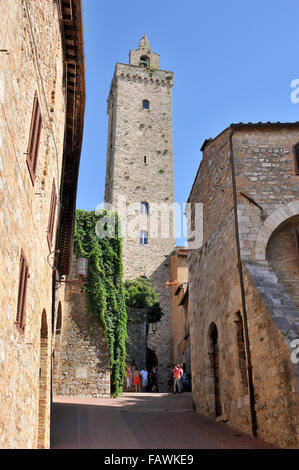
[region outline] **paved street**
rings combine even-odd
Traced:
[[[272,446],[230,428],[226,424],[220,423],[216,424],[214,419],[193,413],[191,392],[179,395],[150,393],[126,393],[123,397],[115,399],[107,398],[96,399],[65,397],[54,397],[51,430],[51,449],[58,449],[258,449],[273,448]]]

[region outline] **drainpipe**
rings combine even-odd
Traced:
[[[238,260],[238,267],[239,273],[241,294],[243,314],[244,334],[245,338],[246,350],[247,367],[248,377],[248,383],[251,415],[252,435],[257,438],[257,423],[255,405],[255,399],[252,369],[250,349],[248,326],[248,320],[247,315],[245,294],[243,273],[240,249],[239,229],[238,225],[237,206],[236,188],[235,173],[233,151],[233,144],[232,140],[234,129],[231,125],[231,130],[229,139],[230,143],[230,155],[232,175],[234,206],[235,229],[236,239],[236,244]]]

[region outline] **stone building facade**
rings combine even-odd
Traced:
[[[159,69],[159,55],[153,52],[146,36],[142,36],[138,49],[130,51],[130,64],[117,63],[115,69],[110,91],[107,110],[109,117],[105,197],[105,202],[111,204],[121,217],[123,232],[124,279],[133,279],[141,276],[151,278],[154,289],[160,294],[160,301],[164,314],[160,322],[156,326],[151,325],[148,333],[147,344],[150,353],[156,355],[158,362],[161,391],[167,391],[167,366],[171,360],[171,293],[163,287],[170,275],[170,262],[168,257],[175,247],[175,236],[173,226],[174,215],[169,209],[173,209],[174,197],[172,128],[172,99],[173,73]],[[162,220],[161,228],[158,222]]]
[[[188,263],[189,271],[189,318],[190,326],[193,399],[197,411],[227,422],[235,428],[252,434],[279,447],[293,448],[298,446],[298,380],[299,376],[298,354],[294,348],[299,331],[298,288],[299,255],[298,248],[298,226],[299,204],[298,157],[299,123],[272,123],[244,124],[240,123],[229,127],[214,139],[206,140],[202,148],[203,157],[189,197],[189,203],[203,203],[203,244],[201,248],[190,250]]]
[[[188,305],[188,249],[177,246],[173,254],[170,259],[171,271],[171,280],[170,284],[172,301],[171,300],[172,322],[172,357],[173,365],[177,364],[181,364],[187,373],[191,373],[190,329],[189,331]]]
[[[67,274],[72,246],[71,242],[78,168],[82,135],[85,93],[81,6],[78,0],[72,2],[72,10],[53,0],[17,0],[13,2],[0,2],[0,26],[2,39],[0,57],[0,302],[1,329],[0,334],[0,448],[44,448],[49,446],[52,363],[51,359],[54,348],[59,345],[59,335],[63,313],[64,289],[57,289],[57,280]]]
[[[64,321],[61,335],[60,348],[56,351],[54,361],[53,386],[53,394],[65,396],[105,397],[110,396],[110,367],[109,352],[103,329],[97,317],[91,315],[88,310],[87,298],[82,289],[83,284],[76,275],[76,265],[77,259],[73,257],[72,269],[67,279],[64,312]]]

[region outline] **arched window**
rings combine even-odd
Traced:
[[[145,245],[149,244],[148,243],[148,232],[143,230],[141,231],[140,232],[140,244]]]
[[[150,59],[146,56],[141,56],[139,65],[142,67],[149,67],[150,63]]]
[[[143,100],[142,105],[143,108],[145,109],[149,109],[150,105],[150,104],[148,100]]]
[[[145,215],[149,214],[149,205],[146,201],[140,203],[140,212],[141,214],[145,214]]]

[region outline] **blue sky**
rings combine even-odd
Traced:
[[[141,0],[83,0],[83,10],[86,77],[86,103],[85,120],[77,199],[77,209],[92,210],[103,201],[104,191],[108,118],[106,112],[106,103],[116,62],[128,63],[130,49],[137,49],[142,34],[147,34],[153,51],[160,54],[160,68],[173,71],[175,76],[173,92],[173,123],[175,190],[175,200],[180,203],[186,202],[201,159],[200,147],[206,138],[214,137],[233,122],[299,121],[299,105],[291,102],[291,81],[299,77],[299,0],[252,0],[245,2],[238,0],[184,0],[151,0],[146,2]]]

